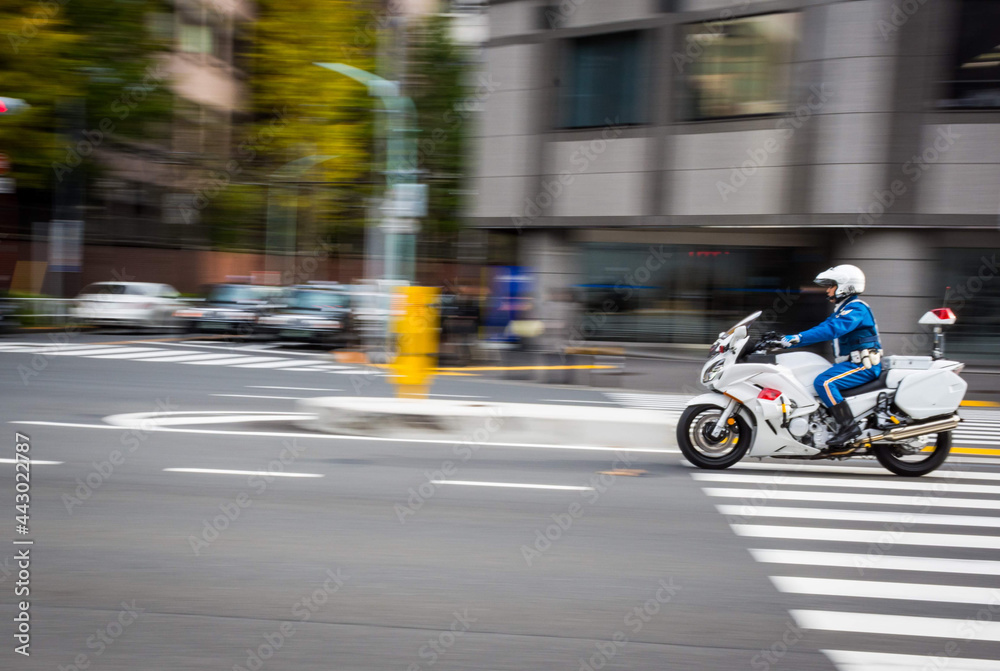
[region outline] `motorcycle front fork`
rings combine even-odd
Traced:
[[[713,440],[718,440],[722,436],[731,417],[735,414],[738,404],[735,399],[730,399],[716,423],[709,432],[710,436]]]

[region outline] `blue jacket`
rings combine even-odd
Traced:
[[[856,296],[849,296],[836,306],[831,316],[817,326],[800,333],[798,345],[804,346],[833,340],[835,355],[839,361],[848,356],[850,352],[863,349],[881,349],[881,345],[876,322],[871,308]]]

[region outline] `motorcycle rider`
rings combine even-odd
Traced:
[[[836,304],[832,315],[817,326],[797,334],[781,337],[780,345],[786,348],[833,341],[836,364],[819,375],[813,384],[822,402],[829,408],[838,426],[838,432],[827,441],[828,447],[842,447],[862,433],[848,405],[843,399],[842,391],[876,379],[881,375],[881,359],[882,351],[876,322],[871,308],[857,297],[865,291],[865,275],[858,267],[851,265],[838,265],[818,274],[813,282],[826,288],[828,299]]]

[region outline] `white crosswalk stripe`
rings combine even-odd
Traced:
[[[792,605],[789,612],[798,627],[812,631],[822,650],[839,671],[914,671],[922,669],[973,671],[1000,669],[1000,591],[996,582],[1000,572],[1000,516],[989,513],[1000,509],[1000,474],[994,470],[949,470],[918,479],[893,478],[874,469],[830,466],[784,467],[765,464],[741,464],[724,473],[692,471],[692,478],[726,518],[732,530],[747,541],[751,557],[766,568],[771,583]],[[942,639],[957,641],[976,655],[938,658],[910,653],[942,647]],[[783,501],[809,501],[810,507],[786,506]],[[825,636],[834,636],[837,646],[822,645]],[[913,644],[913,639],[928,639],[930,643]],[[857,639],[856,649],[844,643]]]
[[[973,447],[1000,447],[1000,412],[988,410],[972,410],[963,408],[960,413],[964,421],[953,433],[953,445]],[[633,408],[659,410],[674,413],[682,412],[689,400],[694,397],[685,395],[625,392],[603,392],[608,399],[624,407]]]
[[[55,356],[68,357],[77,356],[81,358],[151,363],[172,363],[199,366],[230,366],[240,368],[335,374],[341,375],[384,376],[384,371],[367,367],[330,363],[318,357],[302,353],[284,356],[282,352],[269,349],[266,344],[262,346],[220,347],[194,349],[151,347],[123,345],[38,343],[0,343],[0,354],[39,354],[46,357]],[[156,343],[175,346],[179,343]]]

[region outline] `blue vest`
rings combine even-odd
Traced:
[[[846,310],[859,310],[864,314],[861,324],[853,330],[837,338],[834,345],[836,357],[846,356],[851,352],[864,349],[881,349],[881,344],[875,319],[871,308],[863,301],[855,297],[847,300],[835,310],[834,316],[841,314]]]

